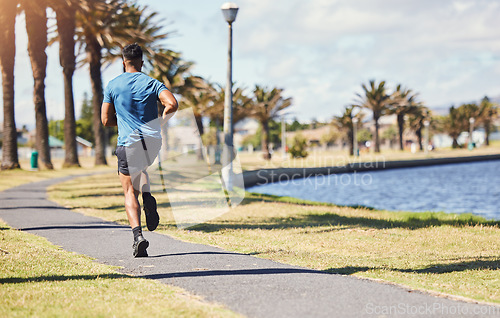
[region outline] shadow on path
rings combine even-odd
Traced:
[[[7,207],[1,207],[0,210],[14,210],[33,209],[40,209],[38,210],[44,209],[44,210],[48,209],[52,209],[67,210],[67,208],[59,206],[55,206],[49,205],[51,206],[25,206]]]
[[[149,256],[149,258],[156,258],[165,257],[180,256],[199,255],[224,255],[243,256],[247,256],[251,254],[243,254],[234,252],[187,252],[185,253],[181,253],[165,254],[159,255]]]
[[[7,284],[39,282],[67,281],[72,280],[86,280],[107,279],[130,278],[135,278],[133,277],[121,274],[105,274],[99,275],[74,275],[70,276],[58,275],[49,276],[27,277],[23,278],[19,277],[5,278],[0,278],[0,284]]]
[[[305,215],[298,215],[280,218],[275,218],[259,219],[258,222],[240,223],[236,222],[218,223],[211,223],[199,224],[189,229],[204,232],[213,232],[228,229],[275,229],[298,228],[325,226],[350,226],[374,228],[379,229],[402,228],[412,230],[434,226],[443,226],[445,225],[459,227],[478,225],[495,226],[500,226],[500,221],[480,220],[475,216],[466,214],[460,215],[455,219],[440,219],[433,215],[422,214],[419,218],[411,216],[406,219],[396,220],[368,218],[370,217],[344,216],[333,213],[312,213]]]
[[[123,225],[104,224],[102,225],[71,225],[49,226],[33,227],[27,228],[20,228],[20,230],[26,231],[45,230],[66,229],[113,229],[120,228],[120,229],[124,228],[128,229],[131,227]]]
[[[381,267],[350,266],[339,268],[330,268],[325,270],[325,272],[333,274],[351,275],[359,272],[363,272],[371,270],[386,270],[404,273],[427,274],[443,274],[471,270],[500,270],[500,256],[498,257],[491,257],[482,259],[478,259],[470,261],[459,262],[443,264],[435,264],[424,267],[425,268],[413,269],[385,268]]]
[[[185,272],[170,273],[160,274],[156,274],[140,276],[141,278],[156,279],[176,278],[185,277],[194,277],[217,276],[225,276],[248,275],[261,275],[284,274],[324,274],[329,275],[330,273],[319,271],[304,269],[282,268],[265,268],[263,269],[256,269],[234,270],[204,270]]]

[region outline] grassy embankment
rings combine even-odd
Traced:
[[[187,241],[218,246],[226,249],[286,263],[342,274],[381,280],[425,290],[465,297],[481,301],[500,303],[500,231],[499,222],[489,221],[476,216],[439,213],[418,213],[392,212],[322,204],[294,199],[252,194],[248,194],[242,204],[216,219],[187,230],[181,230],[176,227],[167,195],[157,193],[161,221],[158,231]],[[116,175],[99,175],[66,182],[52,187],[49,194],[51,199],[82,213],[126,224],[122,192]],[[192,196],[201,196],[194,192]],[[184,191],[183,196],[190,195]]]
[[[113,267],[96,263],[88,257],[67,252],[49,243],[46,239],[10,228],[0,221],[0,301],[0,317],[55,317],[60,316],[83,317],[135,317],[139,316],[168,317],[236,317],[237,315],[221,307],[204,302],[179,288],[165,285],[151,280],[138,278],[120,274]]]

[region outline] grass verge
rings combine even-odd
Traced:
[[[135,317],[139,316],[190,317],[236,317],[237,315],[219,306],[206,303],[180,289],[149,280],[119,274],[113,267],[96,263],[88,257],[65,251],[49,243],[46,239],[10,228],[0,221],[0,297],[0,317],[44,317],[48,316],[97,317]]]
[[[244,152],[239,153],[239,158],[241,165],[244,170],[253,170],[267,168],[278,168],[282,167],[287,168],[320,167],[331,166],[341,166],[355,162],[383,162],[399,160],[412,160],[449,157],[478,156],[496,154],[500,154],[500,143],[495,141],[488,147],[481,147],[470,151],[467,149],[462,149],[440,148],[426,154],[423,152],[412,153],[407,150],[403,151],[390,149],[385,149],[380,153],[361,153],[359,157],[353,157],[348,155],[346,150],[327,150],[313,149],[309,151],[309,155],[305,158],[289,158],[283,159],[281,155],[277,153],[273,156],[272,160],[264,160],[260,150],[252,153]]]
[[[186,241],[214,245],[225,249],[270,259],[280,262],[317,269],[333,273],[378,279],[415,288],[465,297],[481,301],[500,303],[500,223],[468,214],[390,212],[357,207],[344,207],[289,198],[248,193],[242,204],[219,218],[186,230],[179,230],[175,225],[167,195],[157,193],[161,221],[158,231]],[[126,224],[122,192],[116,175],[97,175],[73,180],[51,187],[49,197],[61,204],[86,214]]]

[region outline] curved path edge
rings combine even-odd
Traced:
[[[251,317],[377,317],[381,316],[392,317],[500,317],[500,307],[435,297],[427,293],[349,276],[337,275],[279,263],[246,255],[226,251],[215,247],[178,241],[169,236],[148,232],[143,233],[150,242],[149,257],[134,259],[132,255],[132,234],[129,227],[74,212],[48,200],[46,191],[48,186],[77,177],[73,176],[27,184],[0,192],[0,218],[14,228],[45,237],[51,242],[67,250],[95,258],[98,262],[119,267],[121,272],[181,287],[212,302],[220,303],[235,311]]]

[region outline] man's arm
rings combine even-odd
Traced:
[[[173,95],[169,90],[163,90],[159,95],[159,99],[162,105],[165,107],[162,116],[163,119],[166,120],[168,119],[167,116],[168,114],[172,114],[176,112],[178,108],[178,104],[177,101]]]
[[[102,104],[101,115],[101,120],[103,125],[106,126],[117,126],[117,119],[115,111],[114,105],[110,103],[105,102]]]

